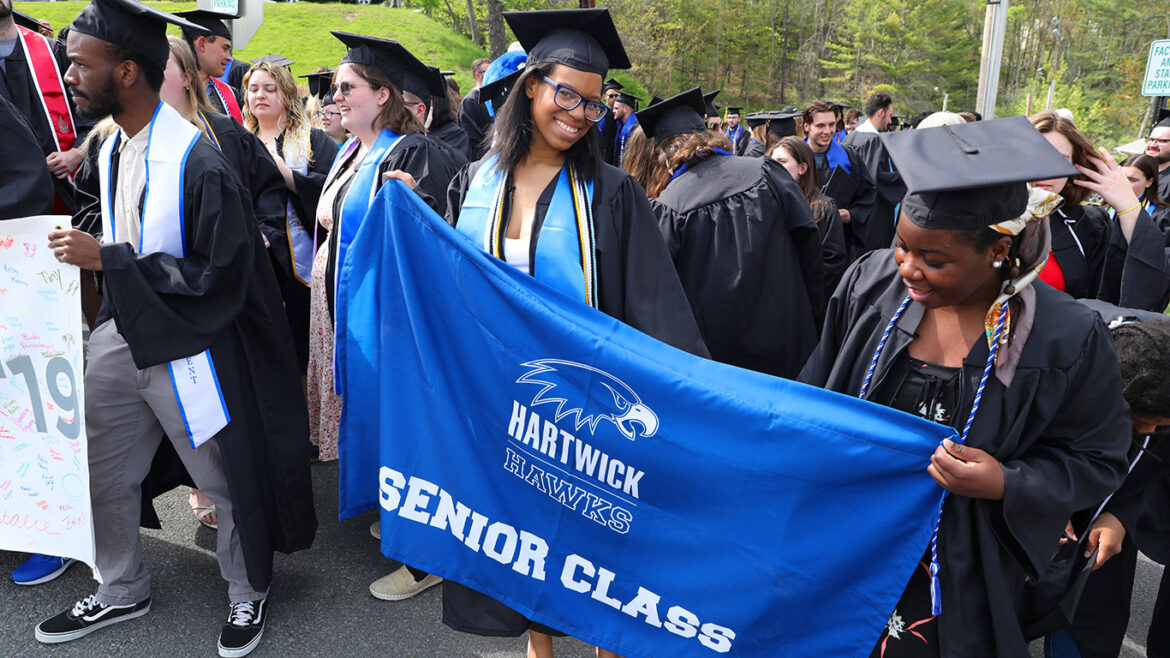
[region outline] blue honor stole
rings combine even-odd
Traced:
[[[188,257],[183,209],[184,205],[185,164],[191,151],[201,136],[201,132],[169,106],[160,101],[149,125],[146,152],[146,182],[141,209],[141,228],[137,253],[144,254],[163,252],[177,258]],[[186,429],[193,448],[200,446],[226,426],[230,421],[209,348],[197,354],[169,362],[167,366]],[[101,187],[105,192],[100,198],[103,232],[109,243],[117,243],[116,226],[110,205],[115,181],[111,175],[112,158],[122,134],[121,128],[103,141],[98,161]]]
[[[598,301],[593,220],[592,215],[593,181],[581,181],[567,161],[560,171],[547,213],[538,233],[533,234],[537,242],[530,274],[537,279],[597,309]],[[503,244],[508,220],[503,215],[504,199],[510,176],[498,170],[496,156],[491,156],[479,168],[471,182],[460,210],[457,230],[497,258],[503,260]]]

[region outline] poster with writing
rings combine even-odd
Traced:
[[[40,216],[0,222],[0,549],[73,557],[92,565],[94,553],[84,416],[82,329],[79,268],[59,263],[48,246],[48,232],[59,226],[69,226],[70,217]]]

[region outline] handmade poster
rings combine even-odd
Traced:
[[[84,416],[82,324],[80,297],[80,269],[57,261],[48,246],[48,233],[58,226],[69,226],[69,216],[38,216],[0,222],[0,549],[76,558],[92,566],[94,554]]]

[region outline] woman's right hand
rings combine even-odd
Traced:
[[[1121,551],[1123,541],[1126,535],[1126,530],[1117,517],[1109,512],[1105,512],[1098,517],[1089,530],[1085,554],[1087,558],[1094,550],[1098,550],[1096,561],[1093,568],[1094,571],[1100,568],[1110,559]]]

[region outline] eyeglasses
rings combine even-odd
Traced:
[[[601,102],[592,100],[585,100],[581,94],[545,76],[541,76],[544,81],[555,88],[554,101],[562,110],[572,111],[584,102],[584,115],[587,120],[596,123],[601,121],[610,108]]]
[[[1147,138],[1147,143],[1151,142],[1156,143],[1160,145],[1170,144],[1170,139],[1151,137],[1153,136]]]
[[[353,83],[346,81],[347,82],[335,83],[330,86],[330,95],[337,96],[349,96],[355,87],[367,87],[373,89],[374,85],[359,83]]]
[[[333,111],[320,111],[317,113],[319,118],[328,120],[332,120],[335,118],[340,117],[340,113]]]

